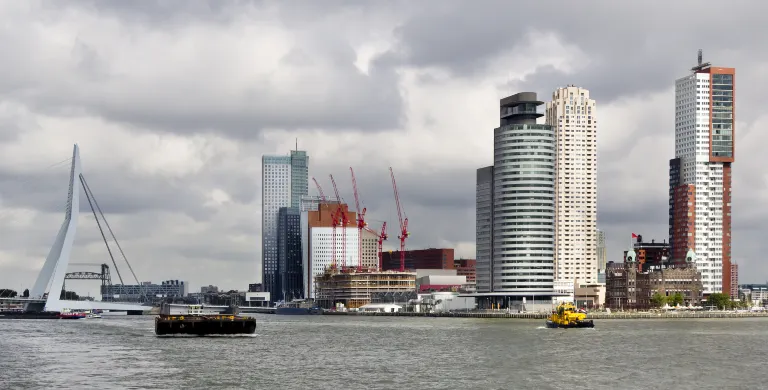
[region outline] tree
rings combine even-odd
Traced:
[[[711,293],[707,299],[706,304],[709,306],[714,306],[720,310],[724,310],[731,306],[731,301],[729,295],[721,293]]]
[[[66,291],[62,290],[60,295],[60,299],[63,300],[78,300],[80,299],[79,295],[72,291]]]
[[[23,297],[26,298],[28,298],[30,293],[29,294],[29,289],[25,289],[23,293]]]
[[[667,300],[667,297],[657,292],[652,295],[651,299],[651,303],[653,307],[657,307],[658,308],[663,307]]]
[[[677,292],[670,297],[670,305],[672,306],[683,305],[684,301],[684,297],[682,293],[678,292]]]
[[[15,290],[7,289],[0,289],[0,297],[7,298],[13,298],[17,296],[17,292]]]

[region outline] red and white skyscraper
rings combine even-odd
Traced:
[[[683,262],[688,250],[693,250],[696,255],[696,265],[701,274],[705,294],[720,292],[730,293],[731,287],[731,168],[735,155],[734,139],[735,103],[735,68],[713,67],[710,63],[702,63],[701,51],[699,51],[699,64],[692,68],[692,73],[676,81],[675,94],[675,158],[670,160],[669,203],[669,229],[672,261]]]

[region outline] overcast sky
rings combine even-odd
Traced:
[[[333,173],[346,201],[353,203],[349,166],[355,167],[360,193],[373,228],[385,219],[393,229],[398,221],[387,167],[394,169],[411,233],[407,248],[454,247],[460,256],[475,257],[475,169],[492,164],[493,130],[498,124],[498,99],[519,91],[534,91],[545,101],[557,87],[573,84],[588,88],[599,107],[599,227],[606,231],[609,260],[619,261],[634,231],[648,240],[668,238],[668,161],[674,154],[674,80],[689,73],[699,47],[712,64],[737,68],[736,153],[733,189],[733,258],[740,266],[741,282],[766,282],[768,263],[762,258],[768,233],[768,176],[765,169],[768,118],[762,104],[768,79],[768,27],[763,20],[768,7],[753,1],[714,2],[703,8],[693,1],[597,2],[426,1],[314,2],[206,1],[27,1],[0,1],[0,288],[30,288],[62,223],[69,167],[58,163],[70,157],[73,143],[80,144],[84,174],[141,281],[188,280],[194,289],[209,284],[240,290],[260,278],[261,154],[287,154],[297,142],[310,156],[310,173],[331,193],[328,173]],[[109,263],[108,254],[84,197],[72,263]],[[98,282],[68,283],[78,292],[96,294]],[[89,271],[89,266],[72,266],[69,271]],[[128,270],[122,265],[123,278],[129,284]],[[394,229],[388,247],[397,245]]]

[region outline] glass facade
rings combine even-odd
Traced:
[[[304,151],[292,151],[290,156],[263,156],[262,161],[262,280],[265,291],[271,292],[272,299],[276,300],[283,296],[280,284],[281,277],[279,269],[278,225],[279,215],[279,210],[286,207],[299,208],[302,196],[308,195],[308,157]]]
[[[275,298],[275,300],[282,299],[286,301],[303,298],[304,296],[303,270],[302,261],[301,218],[301,214],[298,208],[289,207],[283,207],[279,209],[278,222],[278,266],[277,273],[279,276],[276,284],[273,288],[275,292],[270,291]]]
[[[309,158],[305,151],[291,151],[290,159],[291,173],[291,203],[290,207],[299,209],[301,205],[301,197],[308,195],[308,164]]]
[[[711,155],[714,157],[733,157],[733,75],[729,74],[712,74],[712,83],[711,87],[712,99],[712,136]]]

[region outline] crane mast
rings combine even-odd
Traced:
[[[326,198],[324,192],[322,188],[316,179],[313,177],[312,179],[317,188],[319,194],[322,201],[325,202],[326,202]]]
[[[409,233],[407,229],[408,224],[408,220],[407,216],[403,220],[403,213],[401,205],[399,195],[395,178],[392,168],[390,167],[390,171],[392,183],[397,210],[400,227],[400,235],[397,236],[400,241],[400,270],[401,272],[405,271],[405,240],[409,237]]]
[[[364,206],[361,211],[360,206],[359,197],[357,188],[355,175],[352,167],[350,167],[350,171],[352,180],[355,203],[357,214],[358,244],[358,264],[357,268],[358,272],[361,272],[363,267],[362,260],[362,230],[366,227],[365,218],[365,214],[367,209]]]
[[[346,229],[348,222],[348,218],[342,207],[341,201],[335,180],[331,173],[330,177],[333,187],[336,198],[339,203],[337,210],[337,216],[336,220],[337,224],[341,226],[342,242],[342,247],[341,256],[342,260],[341,265],[342,270],[346,268],[347,264],[346,257]],[[335,229],[333,235],[333,240],[336,241]]]

